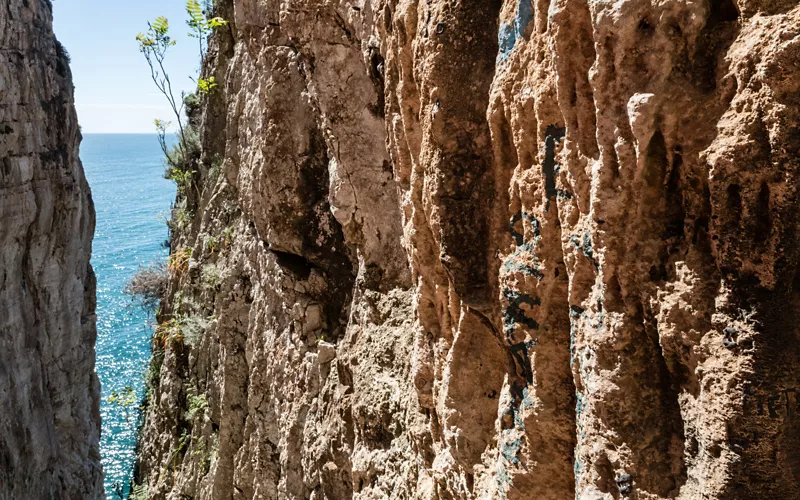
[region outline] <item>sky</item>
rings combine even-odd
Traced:
[[[132,2],[117,0],[54,0],[54,29],[58,38],[70,54],[75,90],[76,107],[83,133],[155,133],[153,119],[175,120],[165,98],[157,89],[150,76],[150,70],[134,39],[138,33],[146,31],[148,22],[161,15],[169,18],[172,37],[178,41],[168,54],[166,64],[176,95],[182,90],[194,91],[195,85],[188,76],[196,76],[199,65],[199,51],[196,40],[187,36],[185,0],[137,0]]]

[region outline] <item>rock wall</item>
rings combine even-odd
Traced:
[[[90,193],[78,155],[80,135],[73,103],[73,89],[67,54],[53,36],[50,0],[6,0],[0,10],[0,499],[77,499],[104,498],[99,450],[100,421],[99,408],[99,383],[95,374],[95,278],[89,263],[95,216]]]
[[[153,498],[282,498],[791,499],[800,497],[800,397],[798,386],[797,206],[800,165],[800,6],[796,0],[602,1],[220,0],[216,12],[231,23],[216,35],[204,71],[221,85],[202,102],[202,152],[193,184],[179,198],[174,234],[170,299],[165,301],[139,461],[139,478]]]

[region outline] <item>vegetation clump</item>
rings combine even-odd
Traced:
[[[127,500],[147,500],[149,497],[148,486],[146,483],[141,485],[135,485],[132,490]]]
[[[209,325],[209,320],[198,314],[191,314],[180,318],[184,342],[191,347],[197,346],[200,342]]]
[[[221,279],[219,266],[215,264],[206,264],[202,269],[201,279],[203,286],[210,290],[215,290],[219,287],[221,283]]]
[[[177,185],[177,200],[168,220],[170,257],[163,264],[141,269],[126,288],[126,293],[137,298],[148,308],[155,309],[162,304],[151,342],[152,360],[145,374],[147,390],[145,406],[159,393],[161,369],[167,352],[175,352],[179,359],[184,359],[188,349],[198,345],[215,318],[194,301],[191,294],[184,295],[179,289],[169,298],[171,280],[185,279],[197,261],[202,261],[206,254],[213,256],[229,246],[232,240],[232,231],[203,240],[193,261],[192,249],[186,242],[185,233],[190,229],[200,202],[202,186],[210,179],[214,181],[220,176],[222,161],[217,157],[205,161],[202,156],[200,128],[203,103],[217,90],[219,84],[213,76],[191,78],[198,86],[193,93],[177,92],[167,71],[168,55],[177,42],[171,37],[169,20],[162,16],[149,23],[147,31],[136,36],[139,49],[148,64],[153,82],[169,103],[171,114],[168,120],[160,119],[155,121],[158,142],[164,155],[165,177]],[[211,455],[204,438],[193,444],[190,423],[208,410],[208,398],[193,386],[181,403],[183,420],[176,428],[171,452],[159,478],[170,470],[174,471],[182,456],[193,446],[206,472],[210,466]],[[210,0],[188,0],[185,5],[191,37],[197,40],[201,66],[208,50],[208,36],[215,30],[227,25],[228,21],[208,14],[213,10]],[[219,287],[219,269],[214,265],[202,266],[199,278],[205,289]],[[147,486],[132,484],[131,498],[148,498]],[[121,392],[113,395],[114,403],[127,408],[130,394]]]
[[[191,119],[186,123],[183,118],[184,110],[189,117],[197,114],[200,108],[199,95],[208,95],[218,86],[214,77],[196,79],[197,91],[193,95],[182,92],[178,95],[174,90],[165,64],[169,50],[178,43],[170,35],[170,25],[167,18],[159,16],[152,22],[148,22],[148,29],[136,36],[140,51],[144,56],[150,70],[152,80],[161,94],[167,99],[175,121],[156,119],[155,124],[158,140],[167,164],[165,177],[177,183],[179,194],[188,195],[198,170],[197,166],[200,158],[200,141],[195,122]],[[226,26],[228,22],[220,17],[207,17],[198,0],[188,0],[185,7],[189,18],[187,22],[190,29],[189,36],[198,40],[200,61],[204,60],[208,45],[208,36],[216,29]],[[167,134],[174,124],[178,128],[177,144],[171,147]]]
[[[184,341],[182,321],[178,318],[173,318],[158,325],[155,330],[153,340],[153,345],[154,351],[165,351],[168,344],[172,343],[183,344]]]
[[[197,389],[193,387],[189,387],[189,393],[187,398],[189,408],[186,413],[186,419],[191,422],[198,415],[202,415],[208,407],[208,401],[205,394],[197,394]]]
[[[166,296],[168,281],[168,274],[164,263],[141,268],[134,276],[125,288],[124,293],[135,298],[140,302],[142,306],[149,310],[156,310],[160,302]]]
[[[178,276],[188,270],[190,261],[192,254],[192,250],[189,248],[183,247],[178,249],[169,257],[168,268],[171,275]]]

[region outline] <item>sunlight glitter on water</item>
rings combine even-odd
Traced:
[[[149,364],[153,316],[132,303],[123,293],[125,285],[140,267],[166,257],[168,251],[161,245],[168,235],[162,214],[168,211],[175,195],[174,185],[163,178],[162,154],[154,135],[104,135],[86,134],[81,149],[81,157],[91,187],[97,215],[97,225],[93,247],[92,263],[97,277],[97,371],[101,384],[101,415],[102,421],[101,454],[105,477],[106,493],[110,499],[117,498],[115,483],[126,493],[131,478],[135,455],[136,433],[136,413],[111,404],[108,399],[112,392],[121,390],[128,386],[134,388],[138,398],[144,398],[144,374]]]

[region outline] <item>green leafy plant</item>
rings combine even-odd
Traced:
[[[169,156],[169,149],[166,138],[167,132],[169,128],[172,124],[172,122],[158,119],[154,119],[154,123],[157,134],[159,144],[162,151],[167,159]]]
[[[139,33],[136,37],[140,51],[144,56],[150,69],[152,79],[158,89],[166,98],[176,118],[179,131],[179,147],[184,148],[185,135],[182,121],[183,93],[179,100],[173,91],[169,75],[164,65],[167,54],[170,48],[176,45],[176,41],[171,38],[169,32],[169,23],[167,18],[159,16],[152,22],[148,22],[148,30],[144,33]],[[160,135],[165,132],[170,122],[160,122],[167,125],[160,129],[157,121],[157,129]],[[166,154],[166,143],[165,140],[161,145]]]
[[[171,213],[171,218],[167,220],[167,225],[170,231],[170,240],[173,240],[174,234],[179,233],[185,229],[194,217],[194,213],[191,211],[186,209],[184,205],[173,209]]]
[[[214,255],[219,248],[220,244],[220,237],[210,235],[206,237],[204,244],[205,244],[205,249],[209,254]]]
[[[184,101],[185,108],[187,116],[194,116],[198,113],[201,108],[201,104],[200,99],[196,93],[189,93],[185,94]]]
[[[184,129],[185,134],[182,147],[175,147],[166,151],[167,168],[165,172],[165,178],[172,180],[176,183],[179,190],[182,194],[187,194],[191,186],[193,185],[198,195],[197,187],[194,183],[195,167],[196,160],[200,157],[201,148],[199,135],[193,126],[189,124]]]
[[[198,0],[188,0],[186,3],[186,10],[189,16],[187,23],[190,29],[190,36],[198,39],[201,64],[204,59],[207,49],[207,38],[209,33],[218,28],[226,26],[228,22],[220,17],[207,18]]]
[[[184,429],[173,451],[170,455],[167,461],[167,465],[160,471],[158,482],[162,480],[164,475],[169,471],[175,472],[178,458],[190,444],[192,440],[192,436]]]
[[[153,349],[151,362],[142,373],[147,391],[145,399],[145,404],[151,404],[154,393],[154,390],[160,387],[160,373],[164,358],[164,351],[156,349]],[[153,346],[155,346],[155,342],[153,342]]]
[[[196,444],[194,454],[201,466],[202,474],[204,475],[208,473],[210,469],[211,461],[211,449],[210,451],[207,444],[204,439],[200,439]]]
[[[148,500],[149,496],[148,487],[146,483],[141,485],[135,485],[131,491],[130,496],[129,494],[128,500]]]
[[[208,406],[208,402],[207,398],[205,394],[200,394],[198,395],[189,395],[188,399],[189,407],[187,414],[187,419],[191,421],[199,414],[204,413]]]
[[[152,22],[148,22],[148,29],[136,36],[140,51],[144,56],[149,66],[153,82],[169,103],[175,117],[179,134],[177,146],[172,149],[168,146],[167,133],[173,123],[169,121],[161,120],[154,121],[159,143],[168,164],[167,178],[175,181],[185,194],[189,185],[193,185],[193,176],[196,172],[193,168],[193,164],[199,156],[199,143],[190,121],[184,124],[183,115],[184,108],[189,112],[199,110],[199,103],[195,95],[181,92],[179,96],[173,91],[170,77],[165,67],[165,62],[168,52],[177,42],[170,35],[170,27],[168,19],[161,15]],[[188,16],[187,23],[190,29],[190,37],[198,39],[201,65],[207,51],[208,35],[216,29],[228,25],[227,21],[220,17],[207,18],[206,13],[198,0],[188,0],[185,5]],[[198,94],[206,95],[217,87],[214,76],[207,79],[198,78]],[[207,10],[211,10],[213,2],[205,0],[204,4]]]
[[[179,190],[184,191],[191,185],[194,175],[197,171],[191,170],[169,169],[166,174],[166,178],[173,181],[177,184]]]
[[[226,249],[233,243],[233,236],[235,230],[233,226],[228,226],[223,230],[222,235],[222,240]]]
[[[218,86],[215,82],[215,78],[213,76],[208,79],[204,79],[200,78],[197,80],[198,88],[198,92],[203,95],[207,95],[212,91]]]

